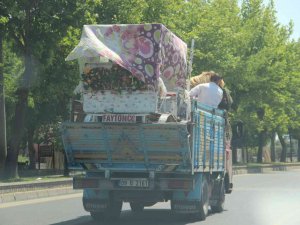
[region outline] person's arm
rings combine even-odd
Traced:
[[[159,97],[165,97],[167,93],[167,90],[165,85],[162,79],[159,77],[158,82]]]

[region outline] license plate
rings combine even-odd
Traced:
[[[136,115],[126,114],[106,114],[102,116],[102,122],[107,123],[136,123]]]
[[[119,186],[126,187],[149,187],[149,181],[146,179],[121,179],[119,182]]]

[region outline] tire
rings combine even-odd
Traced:
[[[220,183],[217,188],[218,188],[217,193],[218,193],[218,197],[217,204],[215,205],[211,205],[211,209],[213,213],[219,213],[223,211],[224,210],[225,194],[225,189],[224,180],[221,180]]]
[[[200,210],[200,212],[199,210],[198,217],[201,221],[205,220],[208,214],[209,202],[209,188],[207,180],[205,176],[204,175],[202,179],[201,192]]]
[[[136,202],[130,202],[130,205],[132,212],[137,213],[139,213],[143,211],[144,209],[144,205],[142,203]]]

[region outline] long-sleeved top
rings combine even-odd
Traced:
[[[213,82],[209,82],[211,83],[206,83],[200,84],[191,89],[189,93],[191,97],[196,97],[197,101],[198,101],[203,104],[213,107],[217,108],[222,99],[223,95],[223,92],[221,88],[215,83]]]

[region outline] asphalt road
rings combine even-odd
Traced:
[[[189,224],[214,225],[300,225],[300,170],[292,170],[294,171],[277,172],[273,172],[265,174],[254,174],[236,175],[234,178],[234,192],[230,195],[226,195],[226,203],[224,212],[216,214],[210,214],[205,221],[200,222],[181,215],[175,215],[171,213],[169,203],[161,203],[145,209],[144,213],[137,215],[130,212],[128,204],[124,204],[120,220],[113,224],[132,225],[185,225]],[[76,194],[49,198],[31,200],[29,201],[0,204],[0,225],[87,225],[106,224],[93,221],[87,212],[83,211],[81,200],[81,194]]]

